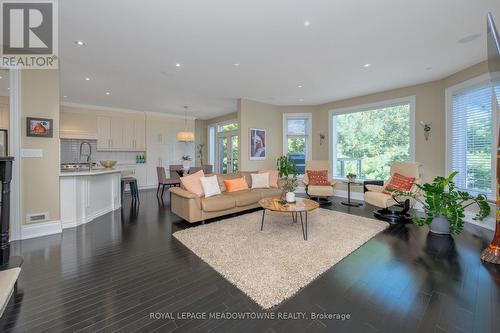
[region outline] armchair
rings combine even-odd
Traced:
[[[407,222],[411,220],[411,218],[408,212],[415,204],[415,199],[404,197],[393,197],[393,195],[384,192],[385,187],[390,179],[385,184],[380,181],[380,183],[368,181],[364,183],[364,199],[368,204],[381,208],[373,212],[375,217],[393,224]],[[420,183],[420,168],[421,164],[416,162],[394,162],[391,167],[391,178],[396,172],[407,177],[415,178],[415,183]],[[415,186],[411,189],[414,190]]]
[[[317,200],[320,204],[327,204],[331,203],[330,197],[334,196],[334,187],[335,181],[331,177],[329,169],[329,160],[311,160],[306,162],[304,175],[303,182],[306,187],[306,192],[309,198]],[[309,181],[307,173],[308,170],[313,170],[317,171],[322,170],[328,170],[329,185],[309,185]]]

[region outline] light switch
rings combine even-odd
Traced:
[[[31,149],[23,148],[21,151],[21,157],[26,158],[42,158],[43,156],[43,150],[41,149]]]

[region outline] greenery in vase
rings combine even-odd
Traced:
[[[281,187],[284,193],[290,192],[294,192],[297,189],[298,185],[298,180],[296,176],[294,174],[294,176],[284,179],[283,183],[282,183]]]
[[[204,164],[203,163],[203,154],[204,144],[198,144],[197,147],[197,153],[198,157],[197,155],[199,162],[200,160],[200,165]]]
[[[288,176],[292,176],[296,177],[297,171],[297,170],[296,166],[294,162],[289,156],[285,155],[283,155],[277,159],[277,166],[278,176],[283,179],[290,177]]]
[[[346,175],[347,179],[352,180],[356,179],[357,175],[352,173],[349,173]]]
[[[191,157],[188,155],[184,155],[181,157],[182,161],[191,161]]]
[[[453,234],[458,234],[462,231],[464,224],[465,208],[474,204],[478,205],[479,210],[474,219],[481,220],[489,216],[491,210],[486,197],[482,193],[474,197],[467,192],[456,190],[453,178],[459,173],[455,171],[447,177],[436,177],[431,183],[419,184],[415,184],[417,191],[401,191],[388,189],[394,196],[405,196],[413,198],[423,205],[425,213],[425,217],[419,218],[417,217],[412,220],[417,225],[421,226],[431,224],[434,218],[440,216],[445,217],[450,224],[450,232]]]

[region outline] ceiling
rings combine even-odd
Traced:
[[[183,105],[190,105],[190,115],[205,119],[236,111],[236,100],[241,97],[278,105],[312,105],[439,79],[486,59],[486,12],[491,11],[500,25],[500,0],[335,0],[196,0],[106,0],[60,1],[60,20],[61,102],[96,105],[117,108],[183,114]],[[477,38],[465,43],[458,42],[461,38],[481,34]],[[81,39],[87,45],[79,47],[74,43]]]

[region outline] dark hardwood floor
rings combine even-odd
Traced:
[[[193,312],[262,312],[256,304],[171,236],[174,231],[191,226],[170,213],[167,193],[164,204],[156,200],[155,191],[142,191],[140,208],[134,209],[126,197],[123,211],[110,213],[84,226],[64,231],[63,234],[12,243],[12,253],[24,256],[24,262],[17,293],[10,302],[0,322],[0,332],[152,332],[311,332],[315,331],[334,332],[500,332],[500,268],[480,263],[479,254],[489,241],[493,233],[469,224],[462,234],[451,239],[429,235],[426,229],[411,225],[392,227],[375,237],[271,312],[277,317],[273,320],[245,320],[150,319],[151,314]],[[279,315],[297,312],[350,314],[350,320],[305,319],[299,320],[280,320]],[[330,209],[371,217],[373,207],[350,208],[340,204],[337,197]],[[310,237],[314,237],[314,228],[310,227]]]

